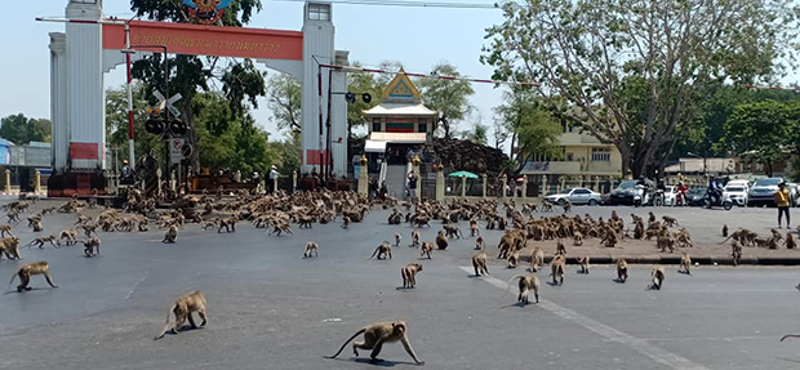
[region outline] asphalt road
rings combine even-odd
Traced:
[[[440,369],[800,369],[800,340],[778,343],[783,333],[800,331],[798,269],[766,268],[743,269],[700,267],[690,277],[679,273],[671,265],[662,291],[645,291],[649,278],[649,266],[633,267],[628,284],[615,284],[613,268],[595,266],[589,275],[581,275],[570,265],[564,286],[550,286],[547,271],[540,271],[542,303],[517,307],[515,283],[510,294],[502,295],[507,280],[523,269],[509,270],[492,260],[490,278],[475,278],[461,267],[468,266],[474,240],[454,241],[449,249],[424,260],[416,289],[396,289],[401,285],[400,266],[419,259],[417,250],[410,248],[410,228],[386,225],[386,211],[378,210],[346,231],[337,224],[322,225],[287,236],[273,237],[242,222],[234,235],[200,231],[196,225],[187,225],[174,246],[160,243],[163,233],[102,233],[102,258],[83,258],[82,246],[23,250],[23,261],[0,261],[0,277],[8,278],[21,263],[47,259],[59,289],[50,289],[41,277],[34,277],[32,292],[0,295],[0,369],[223,369],[356,369],[415,366],[399,344],[386,345],[381,355],[388,362],[372,366],[346,349],[337,361],[325,359],[359,328],[372,322],[402,319],[408,323],[412,345],[427,368]],[[209,325],[154,341],[174,297],[201,288],[208,298]],[[738,209],[728,212],[693,210],[670,210],[685,218],[694,211],[715,231],[719,215],[767,228],[774,210]],[[376,245],[399,231],[404,239],[391,261],[367,260]],[[74,222],[74,214],[45,216],[45,228],[52,233]],[[320,242],[320,258],[301,258],[307,240]],[[610,208],[577,207],[577,212],[608,216]],[[33,236],[21,224],[14,229],[26,244]],[[423,231],[423,240],[433,240],[438,224]],[[499,237],[499,233],[484,232],[490,241]]]

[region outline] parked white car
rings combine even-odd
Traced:
[[[587,188],[567,188],[558,193],[549,195],[544,198],[544,200],[553,203],[559,204],[568,200],[574,205],[585,204],[592,206],[600,204],[601,199],[601,195]]]
[[[664,197],[664,205],[667,206],[674,206],[676,202],[676,198],[675,187],[673,186],[665,186]]]
[[[738,206],[743,206],[747,205],[748,195],[749,188],[745,184],[729,182],[723,190],[723,199],[729,198],[732,202]]]

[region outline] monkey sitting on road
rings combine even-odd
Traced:
[[[318,252],[319,248],[317,243],[318,242],[310,241],[306,243],[305,250],[303,257],[304,258],[310,258],[312,257],[312,253],[315,253],[317,257],[319,257],[319,253]]]
[[[683,270],[679,270],[679,271],[688,275],[691,275],[691,268],[692,262],[690,256],[686,253],[684,252],[681,258],[680,264]]]
[[[431,253],[433,252],[434,248],[434,246],[432,242],[423,242],[420,249],[421,253],[420,256],[426,256],[427,254],[428,259],[432,259]]]
[[[787,232],[786,237],[784,243],[787,249],[795,249],[797,246],[796,242],[793,236],[790,232]]]
[[[583,235],[581,232],[577,231],[576,230],[573,236],[573,245],[576,246],[582,246],[584,240]]]
[[[557,243],[556,250],[556,255],[561,255],[566,256],[567,252],[564,244],[559,240]]]
[[[538,277],[534,274],[529,274],[527,275],[516,275],[509,279],[508,287],[504,295],[511,289],[511,281],[518,278],[519,280],[518,285],[519,289],[518,302],[524,305],[530,304],[529,295],[530,291],[533,291],[536,303],[539,303],[539,295],[540,283]]]
[[[674,252],[674,246],[675,242],[669,233],[665,233],[657,236],[657,246],[663,254],[669,248],[670,253]]]
[[[402,239],[402,236],[398,233],[397,232],[394,236],[395,242],[395,247],[399,247],[400,243]]]
[[[732,249],[732,257],[734,266],[738,266],[739,260],[742,256],[742,251],[743,249],[741,243],[737,240],[733,240],[731,245]]]
[[[390,259],[392,258],[391,247],[390,243],[387,241],[385,241],[379,245],[375,250],[373,254],[369,259],[371,259],[377,256],[377,259],[382,260],[380,259],[385,259],[386,255]]]
[[[481,237],[483,236],[478,236],[476,240],[475,250],[481,250],[485,248],[485,243],[483,238]]]
[[[84,244],[85,249],[84,253],[86,257],[93,257],[95,254],[100,257],[100,248],[101,242],[99,238],[95,237],[80,242]]]
[[[618,279],[617,281],[621,283],[625,283],[628,277],[628,268],[626,260],[624,258],[620,258],[617,260],[616,267],[617,271]]]
[[[723,237],[727,237],[728,235],[728,228],[727,224],[724,224],[722,230],[722,235]]]
[[[423,266],[419,263],[410,263],[405,265],[405,266],[401,268],[401,276],[403,280],[403,288],[414,288],[416,283],[415,277],[417,273],[423,271]]]
[[[197,328],[191,313],[197,312],[202,320],[200,327],[204,327],[207,323],[206,312],[206,299],[201,290],[195,290],[183,296],[176,298],[166,317],[166,324],[162,332],[153,339],[156,340],[163,338],[169,330],[169,321],[171,312],[175,317],[175,323],[172,328],[172,332],[177,335],[181,330],[187,319],[193,328]]]
[[[19,243],[20,239],[17,237],[12,237],[10,238],[3,238],[0,242],[0,259],[2,258],[2,254],[5,254],[8,259],[21,259],[19,252]]]
[[[581,271],[579,271],[583,274],[589,274],[590,268],[590,256],[586,255],[579,258],[578,261],[581,267]]]
[[[651,275],[652,279],[652,285],[648,287],[648,290],[660,290],[664,280],[665,276],[665,270],[663,266],[659,265],[654,265]]]
[[[343,223],[341,227],[345,229],[348,229],[351,222],[350,218],[349,217],[345,215],[344,217],[343,215]]]
[[[48,242],[56,248],[61,248],[55,242],[56,238],[55,235],[50,234],[52,235],[47,236],[39,237],[36,238],[26,245],[23,247],[27,247],[30,248],[30,247],[35,245],[36,246],[40,249],[42,249],[44,244]]]
[[[178,233],[178,227],[175,225],[171,225],[167,231],[163,240],[162,239],[162,243],[174,243],[177,241]]]
[[[335,358],[343,351],[345,347],[359,335],[364,334],[364,342],[353,342],[353,348],[354,354],[358,357],[358,349],[368,350],[372,350],[370,357],[370,362],[383,362],[384,360],[377,357],[385,343],[401,342],[407,352],[419,366],[425,363],[419,360],[412,347],[408,338],[407,331],[407,324],[403,321],[398,321],[394,322],[388,322],[374,323],[359,330],[342,345],[338,352],[331,356],[326,356],[326,358]]]
[[[448,246],[449,241],[447,237],[445,236],[443,231],[439,230],[436,240],[436,243],[439,250],[445,250]]]
[[[488,269],[486,265],[487,256],[485,252],[481,251],[472,256],[472,261],[473,267],[475,270],[475,275],[476,277],[484,275],[489,275]]]
[[[49,264],[44,261],[39,261],[26,264],[19,267],[12,277],[9,283],[9,288],[16,277],[19,277],[20,283],[17,287],[17,291],[21,293],[24,290],[29,292],[32,288],[28,286],[32,275],[44,275],[47,282],[52,288],[59,288],[53,282],[49,272]]]

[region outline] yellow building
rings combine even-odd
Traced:
[[[530,161],[525,163],[521,173],[528,176],[537,175],[557,176],[566,175],[571,177],[584,176],[588,181],[588,176],[613,177],[621,177],[622,162],[619,150],[612,144],[604,144],[592,135],[580,132],[580,128],[573,128],[566,126],[559,139],[559,145],[562,151],[562,157],[557,159],[540,156],[536,156]]]

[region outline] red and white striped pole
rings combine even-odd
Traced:
[[[128,160],[131,170],[135,170],[135,166],[134,135],[134,121],[133,106],[132,85],[133,83],[132,72],[131,53],[125,53],[126,57],[127,77],[127,86],[128,112],[129,160]],[[130,50],[130,30],[129,23],[125,22],[125,48]]]

